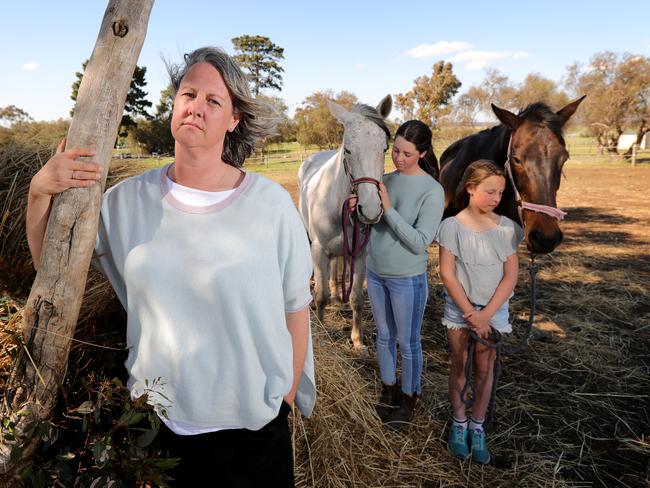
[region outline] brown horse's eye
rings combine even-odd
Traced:
[[[514,156],[512,156],[511,159],[513,163],[517,165],[521,165],[522,164],[520,159],[518,157]]]

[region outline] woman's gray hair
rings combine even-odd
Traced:
[[[233,112],[240,115],[240,120],[233,132],[226,132],[221,158],[225,162],[235,167],[241,167],[246,159],[254,149],[256,141],[272,133],[276,122],[269,109],[266,105],[251,96],[246,75],[242,71],[229,55],[219,48],[213,47],[202,47],[184,56],[184,63],[180,65],[166,64],[175,95],[179,88],[182,80],[192,66],[198,63],[209,63],[221,74],[231,97],[233,106]]]

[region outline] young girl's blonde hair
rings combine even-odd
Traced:
[[[500,176],[505,178],[504,170],[496,165],[493,161],[489,160],[481,159],[470,164],[466,169],[456,189],[454,200],[454,205],[459,209],[464,209],[469,203],[469,194],[467,191],[467,186],[475,187],[490,176]]]

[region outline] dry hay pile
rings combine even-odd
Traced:
[[[52,154],[51,148],[40,146],[31,146],[26,148],[9,144],[0,144],[0,257],[13,265],[25,260],[29,255],[25,234],[25,214],[29,184],[32,176]]]
[[[430,278],[430,296],[423,329],[424,370],[422,398],[411,426],[399,432],[382,427],[373,410],[379,391],[371,313],[366,305],[365,322],[371,359],[360,359],[348,346],[350,310],[331,307],[322,325],[312,315],[318,394],[316,409],[311,419],[292,416],[298,487],[526,486],[535,487],[647,486],[650,454],[648,403],[649,388],[648,361],[650,306],[646,285],[650,281],[649,216],[644,213],[626,239],[616,234],[615,253],[601,242],[585,245],[594,221],[600,219],[605,232],[613,232],[626,222],[578,209],[570,210],[573,220],[565,225],[567,240],[553,256],[544,258],[538,280],[538,315],[531,345],[519,355],[506,357],[498,393],[496,425],[489,437],[494,459],[490,466],[482,467],[454,459],[445,451],[449,405],[447,397],[448,358],[445,333],[439,323],[442,306],[440,280],[434,265]],[[64,390],[67,401],[72,401],[74,386],[89,373],[119,368],[123,360],[124,318],[104,278],[91,274],[76,339],[115,348],[111,350],[80,342],[74,344]],[[526,268],[523,262],[519,285],[511,307],[520,324],[525,320],[528,307]],[[0,318],[17,305],[4,303]],[[5,361],[8,350],[0,337]],[[635,237],[641,228],[642,239]]]
[[[0,223],[0,327],[0,343],[2,353],[0,357],[0,392],[11,370],[12,359],[19,342],[16,332],[21,320],[21,312],[35,274],[25,235],[25,217],[29,184],[32,177],[55,151],[51,145],[37,143],[36,139],[24,144],[0,144],[0,208],[2,212]],[[106,279],[97,271],[91,268],[88,275],[86,289],[78,321],[75,339],[72,344],[71,359],[78,363],[81,371],[88,366],[91,357],[98,370],[103,366],[116,364],[113,349],[123,350],[123,320],[117,318],[123,315],[122,309]],[[113,160],[106,183],[107,188],[129,176],[142,172],[143,167],[132,161]],[[88,345],[92,343],[101,345],[102,354],[98,354]],[[68,371],[77,373],[71,363]]]
[[[371,362],[363,362],[348,349],[350,311],[331,308],[326,315],[326,328],[314,324],[319,399],[313,418],[298,422],[296,434],[298,449],[298,473],[305,486],[410,486],[647,487],[650,483],[650,353],[650,209],[644,196],[650,181],[650,171],[632,173],[568,168],[569,181],[563,183],[559,204],[569,210],[569,219],[563,226],[566,240],[554,254],[539,260],[537,314],[530,346],[519,354],[505,357],[497,398],[496,427],[488,434],[494,460],[486,468],[453,459],[446,451],[447,424],[450,412],[447,394],[448,360],[446,334],[439,323],[443,304],[436,264],[437,246],[431,248],[430,296],[423,328],[424,373],[423,396],[412,425],[403,434],[381,428],[372,410],[380,386],[373,347],[372,318],[366,305],[366,343],[371,347]],[[523,330],[529,307],[527,257],[522,247],[520,281],[510,307],[517,320],[515,332]]]
[[[648,407],[650,379],[648,375],[648,316],[650,302],[639,280],[636,296],[612,283],[600,290],[597,285],[578,287],[574,258],[561,254],[545,264],[538,278],[538,315],[530,346],[519,354],[505,357],[497,400],[496,424],[489,436],[493,457],[491,466],[482,467],[453,459],[445,450],[450,409],[447,394],[448,354],[445,334],[439,323],[443,303],[439,281],[435,274],[423,332],[424,366],[423,395],[412,425],[400,433],[382,427],[373,410],[373,403],[379,395],[380,385],[372,349],[370,362],[359,359],[345,346],[350,331],[314,324],[319,399],[313,419],[297,421],[298,473],[305,486],[527,486],[532,487],[647,486],[650,450]],[[525,286],[521,284],[511,304],[523,330],[529,304]],[[326,317],[326,324],[349,324],[350,314],[331,309]],[[527,283],[526,270],[522,268],[521,283]],[[366,324],[372,324],[371,314],[366,315]],[[366,343],[375,342],[368,332]]]

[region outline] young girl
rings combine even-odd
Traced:
[[[474,377],[476,392],[472,407],[472,415],[468,425],[466,406],[461,397],[461,391],[466,382],[465,373],[470,328],[483,339],[488,339],[492,327],[503,334],[513,331],[509,322],[508,303],[516,284],[518,268],[517,248],[523,237],[522,227],[506,217],[495,214],[494,210],[500,202],[506,183],[503,171],[490,161],[480,160],[468,166],[456,191],[456,204],[463,210],[455,216],[445,219],[440,226],[438,237],[440,248],[440,272],[445,291],[445,308],[442,323],[447,327],[451,358],[449,389],[453,415],[448,448],[453,455],[465,459],[471,452],[473,461],[485,465],[490,461],[483,424],[492,388],[495,351],[477,342],[474,355]]]
[[[411,419],[421,387],[422,353],[420,332],[425,307],[428,297],[427,271],[428,261],[427,249],[433,240],[442,217],[444,202],[444,191],[436,179],[438,175],[438,164],[432,148],[432,133],[426,124],[417,120],[409,120],[397,129],[391,155],[397,171],[385,175],[379,191],[384,213],[380,222],[372,227],[367,260],[367,289],[377,329],[377,355],[383,388],[377,411],[382,421],[398,428]],[[401,358],[401,386],[396,377],[397,352],[398,344]]]

